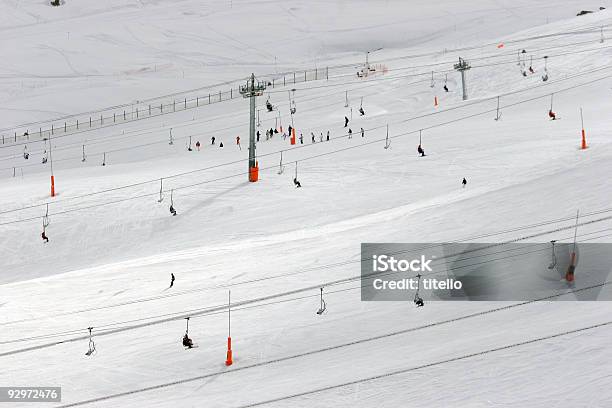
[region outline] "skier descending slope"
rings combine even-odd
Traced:
[[[462,181],[462,187],[466,187],[467,183],[467,181],[465,177],[464,177]]]

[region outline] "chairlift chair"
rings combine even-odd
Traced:
[[[557,260],[555,250],[555,246],[556,240],[551,240],[552,250],[551,262],[548,267],[549,271],[550,270],[554,269],[557,263]]]
[[[92,337],[92,333],[93,327],[88,327],[89,333],[89,341],[88,350],[85,354],[86,356],[90,356],[96,353],[96,349],[95,344]]]
[[[320,307],[317,311],[316,313],[317,315],[321,315],[325,313],[326,311],[326,303],[323,298],[323,289],[321,286],[320,291]]]

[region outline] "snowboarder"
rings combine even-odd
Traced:
[[[172,288],[175,280],[175,277],[173,273],[171,273],[171,279],[170,288]]]
[[[199,152],[200,150],[201,145],[199,141],[196,142],[196,147]]]
[[[465,177],[464,177],[462,181],[462,187],[465,187],[467,185],[467,181]]]
[[[189,348],[189,349],[193,348],[193,343],[192,339],[189,338],[187,333],[185,333],[185,334],[182,341],[183,346]]]
[[[300,135],[299,140],[300,138],[300,144],[303,144],[303,135],[301,132]]]
[[[363,139],[364,135],[364,129],[365,128],[361,127],[361,136]]]
[[[238,135],[236,138],[236,143],[240,150],[241,150],[240,138]]]
[[[551,119],[552,120],[556,120],[556,116],[555,112],[554,112],[551,110],[553,109],[549,110],[549,114],[548,114]]]
[[[294,178],[293,180],[294,184],[297,187],[295,188],[299,188],[301,187],[301,183],[296,179],[298,178]]]
[[[348,117],[345,116],[345,122],[344,127],[346,128],[348,125],[349,121]]]
[[[175,209],[172,204],[171,204],[169,208],[169,210],[172,215],[172,216],[176,216],[177,215],[177,211]]]
[[[417,150],[421,157],[424,157],[425,155],[424,149],[422,148],[421,144],[419,144]]]
[[[44,243],[48,243],[49,241],[48,237],[47,237],[45,232],[44,229],[41,235],[41,238],[46,242]]]
[[[348,130],[348,138],[351,139],[352,139],[352,130],[350,127]]]
[[[361,107],[360,106],[359,111],[360,115],[363,116],[365,115],[364,109]]]
[[[211,136],[211,145],[215,145],[215,140],[217,139],[213,136],[212,138]]]

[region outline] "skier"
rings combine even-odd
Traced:
[[[449,90],[446,84],[443,86],[443,89],[446,91],[444,92],[449,92]]]
[[[268,112],[272,112],[273,111],[273,107],[269,100],[267,100],[266,103],[266,105]]]
[[[213,137],[215,136],[211,137],[211,145],[215,145],[215,137]]]
[[[303,137],[302,133],[300,133],[300,138],[299,136],[300,141],[300,144],[303,144]]]
[[[352,130],[350,127],[348,130],[348,138],[351,139],[352,139]]]
[[[177,211],[175,209],[172,204],[171,204],[169,208],[169,210],[172,215],[172,216],[176,216],[177,215]]]
[[[223,142],[220,142],[219,147],[222,148],[224,147]]]
[[[201,145],[199,141],[196,142],[196,147],[199,152],[200,150]]]
[[[41,238],[46,242],[44,243],[48,243],[49,241],[48,237],[47,237],[45,232],[44,229],[41,235]]]
[[[323,134],[321,131],[320,136],[320,142],[323,142]]]
[[[260,140],[260,131],[258,130],[256,134],[256,141],[259,142]]]
[[[298,178],[294,178],[293,180],[294,184],[297,187],[295,188],[299,188],[301,187],[301,183],[296,179]]]
[[[240,138],[238,135],[236,138],[236,143],[240,150],[241,150]]]
[[[315,141],[315,136],[313,132],[311,132],[311,141],[314,145]]]
[[[170,288],[172,288],[175,280],[175,277],[173,273],[171,273],[171,279]]]
[[[193,348],[193,343],[192,339],[189,338],[187,333],[185,333],[185,334],[182,341],[183,346],[189,348],[189,349]]]
[[[293,130],[292,126],[288,126],[288,136],[291,136],[292,134],[292,128]]]
[[[359,111],[360,115],[363,116],[365,115],[364,109],[361,107],[360,106]]]
[[[361,136],[363,139],[364,135],[364,130],[362,126],[361,128]]]
[[[327,131],[326,140],[329,141],[330,139],[330,132],[329,130]]]
[[[552,120],[556,120],[556,114],[551,110],[553,109],[550,109],[548,114],[551,119]]]
[[[419,144],[417,149],[418,153],[422,156],[420,157],[424,157],[425,155],[424,149],[422,148],[421,144]]]
[[[462,181],[462,187],[465,187],[467,185],[467,181],[465,177],[464,177]]]
[[[348,125],[349,121],[348,117],[345,116],[345,122],[344,127],[346,128]]]
[[[270,137],[271,138],[272,138],[274,134],[274,129],[272,128],[271,127],[269,131]]]
[[[532,66],[530,66],[529,69],[530,73],[532,74],[536,73],[535,72]]]

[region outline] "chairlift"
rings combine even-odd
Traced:
[[[386,136],[384,149],[389,149],[390,145],[389,132],[389,127],[387,123],[386,130]]]
[[[158,203],[161,203],[163,200],[163,178],[161,178],[160,181],[160,187]]]
[[[317,311],[316,313],[317,315],[321,315],[325,313],[326,311],[326,303],[324,299],[323,298],[323,287],[321,287],[320,290],[320,307]]]
[[[422,307],[424,306],[424,302],[422,298],[419,295],[420,288],[421,276],[419,273],[417,276],[418,280],[418,284],[416,292],[414,298],[414,302],[417,307]]]
[[[172,128],[170,128],[169,131],[169,145],[173,145],[174,143],[173,135],[172,132]]]
[[[91,356],[96,353],[96,349],[92,334],[93,327],[88,327],[89,333],[89,338],[88,351],[84,354],[87,356]]]
[[[299,182],[297,178],[298,174],[298,163],[296,160],[295,165],[295,173],[294,177],[293,182],[296,188],[300,188],[301,187],[301,183]]]
[[[169,210],[173,217],[177,215],[177,212],[174,207],[173,202],[173,190],[171,190],[171,201],[170,205]]]
[[[544,69],[544,73],[542,76],[542,78],[543,82],[544,82],[548,81],[549,77],[549,74],[547,68],[547,62],[548,56],[544,56],[545,65]]]
[[[42,162],[42,164],[46,164],[48,161],[48,154],[45,148],[43,155]]]
[[[281,150],[280,155],[280,157],[279,170],[277,174],[283,174],[284,170],[283,159],[283,153]]]
[[[273,106],[269,100],[268,98],[266,101],[266,107],[268,111],[268,112],[272,112],[273,110]]]
[[[187,150],[191,152],[193,150],[192,147],[192,136],[189,136],[189,140],[187,148]]]
[[[189,327],[189,323],[190,317],[185,317],[186,323],[186,331],[184,336],[183,337],[182,342],[183,346],[189,349],[194,347],[193,342],[194,341],[190,338],[189,337],[188,333]]]
[[[85,146],[86,145],[82,145],[82,160],[80,161],[84,162],[86,161]]]
[[[557,259],[555,251],[555,246],[556,240],[551,240],[552,249],[551,262],[548,267],[549,271],[550,270],[554,269],[557,263]]]

